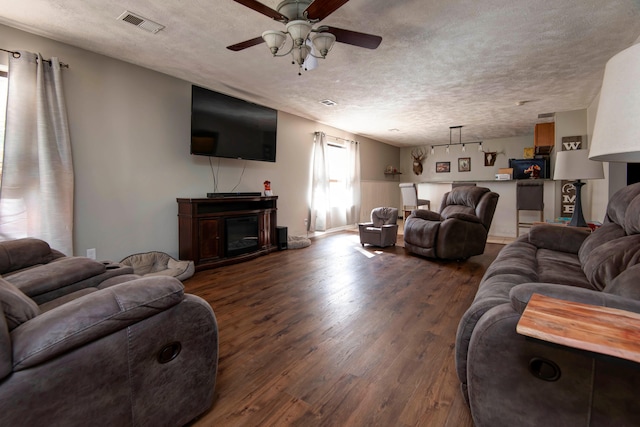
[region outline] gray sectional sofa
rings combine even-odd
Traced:
[[[43,241],[34,238],[0,242],[0,397],[0,425],[5,426],[181,426],[207,410],[213,402],[218,359],[218,329],[214,314],[208,303],[197,296],[185,294],[183,284],[174,277],[142,277],[132,274],[132,268],[118,264],[104,263],[81,257],[66,257]]]
[[[620,359],[570,348],[522,336],[516,332],[516,325],[532,294],[536,293],[566,300],[621,309],[640,313],[640,183],[620,189],[610,200],[603,226],[591,233],[575,228],[550,225],[539,225],[504,248],[485,273],[473,302],[460,321],[456,341],[456,368],[463,392],[469,404],[476,427],[524,426],[640,426],[640,409],[636,395],[640,389],[640,365]]]

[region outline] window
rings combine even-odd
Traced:
[[[332,143],[328,143],[328,162],[329,176],[330,206],[334,208],[339,207],[347,207],[349,199],[347,189],[348,154],[346,148],[343,146]]]

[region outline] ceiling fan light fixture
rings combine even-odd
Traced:
[[[294,41],[295,46],[300,46],[304,45],[307,38],[312,28],[312,24],[306,21],[300,20],[295,20],[287,23],[286,27],[288,32]]]
[[[311,49],[310,47],[305,44],[302,44],[304,45],[294,47],[291,53],[293,58],[294,62],[301,66],[303,65],[305,60],[309,54]]]
[[[279,31],[272,30],[268,30],[264,32],[263,31],[262,36],[263,40],[265,41],[272,54],[275,56],[282,47],[286,41],[286,33]]]
[[[317,67],[317,59],[324,59],[334,46],[336,42],[369,49],[376,49],[382,41],[382,37],[350,30],[322,25],[312,28],[350,0],[280,0],[275,9],[267,5],[262,0],[233,0],[238,3],[278,22],[286,27],[286,31],[264,31],[261,37],[255,37],[242,42],[227,46],[230,51],[237,52],[265,42],[274,57],[285,57],[291,52],[294,64],[298,64],[300,69],[311,70]]]
[[[332,48],[336,40],[336,36],[330,33],[324,32],[323,33],[319,33],[314,37],[312,42],[316,49],[320,54],[322,58],[325,58],[328,53]]]

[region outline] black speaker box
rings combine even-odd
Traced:
[[[279,226],[276,227],[277,241],[277,246],[279,250],[283,250],[287,249],[288,231],[287,227]]]

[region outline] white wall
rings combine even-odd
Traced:
[[[555,140],[554,158],[551,166],[555,167],[555,154],[563,149],[561,145],[563,137],[572,136],[581,136],[583,144],[582,149],[589,149],[590,143],[588,131],[588,118],[587,109],[556,113]],[[600,191],[599,185],[604,180],[590,180],[583,186],[581,195],[582,201],[583,214],[586,221],[602,221],[604,218],[599,208],[593,208],[593,200],[598,198]],[[562,216],[560,210],[560,200],[556,200],[555,216]],[[561,197],[561,191],[558,183],[557,190],[558,197]]]
[[[71,135],[76,185],[74,241],[76,255],[85,255],[88,248],[96,248],[98,259],[119,260],[132,253],[157,250],[178,256],[177,197],[197,198],[214,191],[213,173],[218,177],[218,191],[263,191],[263,180],[271,180],[273,193],[278,195],[278,225],[288,226],[290,235],[306,234],[303,220],[307,217],[309,170],[314,131],[323,131],[330,135],[361,141],[362,175],[368,180],[385,182],[384,165],[398,161],[400,149],[285,113],[278,114],[277,163],[271,163],[212,158],[213,171],[207,157],[190,156],[189,151],[191,83],[51,40],[0,25],[0,39],[5,49],[39,52],[46,58],[55,56],[71,66],[63,72]],[[7,64],[6,55],[0,55],[0,64]],[[384,204],[395,203],[398,196]]]
[[[626,163],[603,162],[605,175],[605,180],[592,181],[588,184],[592,186],[591,196],[592,198],[592,213],[593,217],[603,219],[606,214],[606,210],[608,202],[611,197],[616,192],[627,185],[627,168]],[[600,98],[598,94],[587,109],[588,134],[590,139],[592,136]]]
[[[446,154],[444,146],[435,147],[434,155],[430,154],[430,145],[420,147],[428,154],[423,163],[423,174],[415,175],[412,170],[411,148],[402,148],[400,152],[402,177],[402,182],[460,181],[493,180],[499,168],[508,168],[510,158],[523,159],[525,147],[534,147],[533,134],[525,136],[509,138],[505,138],[483,141],[482,147],[485,152],[498,152],[494,166],[484,166],[484,154],[478,151],[478,144],[466,145],[466,152],[461,152],[461,146],[457,145],[451,146],[450,153]],[[471,157],[471,170],[467,172],[458,172],[458,158]],[[450,162],[451,173],[435,173],[436,162],[444,162]]]
[[[421,148],[429,154],[423,162],[423,173],[418,176],[411,172],[412,168],[411,148],[401,148],[401,160],[402,170],[410,172],[402,176],[402,180],[408,182],[444,182],[449,183],[455,181],[492,181],[499,168],[508,168],[508,158],[523,158],[524,147],[533,147],[533,134],[527,136],[483,141],[483,151],[497,151],[499,154],[493,167],[485,167],[483,154],[477,151],[477,144],[468,145],[465,153],[461,152],[459,145],[452,146],[448,155],[445,151],[445,147],[436,147],[433,156],[429,152],[430,146],[426,145]],[[497,236],[515,236],[515,186],[505,185],[498,183],[484,182],[483,185],[501,194],[496,215],[490,233]],[[586,148],[588,148],[588,110],[571,111],[556,113],[555,122],[555,136],[556,144],[550,156],[552,178],[555,164],[555,155],[561,148],[562,136],[582,136]],[[601,209],[601,190],[599,185],[603,180],[591,180],[583,189],[583,212],[587,220],[602,220],[604,216]],[[553,219],[560,216],[560,189],[558,183],[549,182],[545,184],[545,219]],[[419,185],[419,194],[421,198],[431,199],[432,210],[438,210],[442,196],[451,187],[447,185]],[[458,161],[459,157],[471,157],[471,172],[458,172]],[[446,161],[451,162],[451,173],[435,173],[435,162]],[[596,201],[596,207],[592,209],[592,200]],[[607,196],[603,205],[606,207]]]

